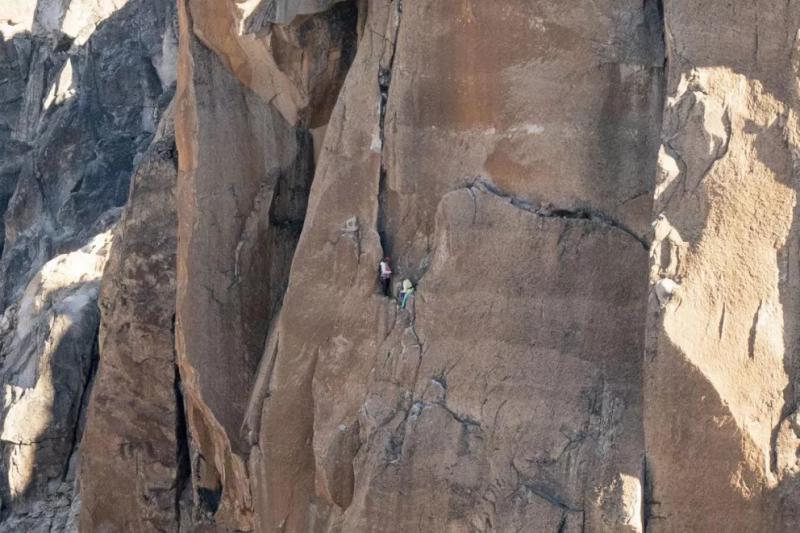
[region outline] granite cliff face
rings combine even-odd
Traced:
[[[481,2],[470,0],[41,0],[0,6],[0,208],[4,213],[0,277],[3,404],[0,531],[513,532],[791,532],[800,528],[800,422],[797,397],[800,293],[797,212],[800,74],[800,5],[786,1],[630,0]],[[405,310],[379,292],[376,264],[391,255],[395,287],[407,277],[417,289]]]

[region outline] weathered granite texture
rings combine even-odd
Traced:
[[[174,531],[180,520],[179,498],[185,486],[188,469],[184,416],[174,350],[175,264],[177,223],[175,201],[177,160],[171,109],[163,121],[162,128],[143,157],[134,175],[128,203],[117,227],[102,282],[99,304],[101,313],[99,344],[100,362],[92,393],[84,437],[81,443],[81,525],[83,531]]]
[[[5,390],[1,530],[331,532],[794,532],[800,527],[800,421],[798,414],[799,234],[797,228],[799,5],[781,0],[738,2],[718,0],[503,0],[177,0],[177,7],[152,0],[41,0],[33,7],[17,0],[0,9],[0,208],[5,212],[0,281],[5,310],[0,326]],[[395,269],[392,297],[379,291],[376,264],[388,254]],[[407,277],[416,288],[407,308],[399,309],[396,286]]]

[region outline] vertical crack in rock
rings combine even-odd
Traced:
[[[259,442],[259,433],[261,425],[261,419],[264,402],[269,397],[272,384],[273,373],[280,342],[279,333],[274,329],[275,323],[274,321],[268,334],[263,357],[260,362],[258,371],[245,413],[240,433],[250,446],[256,446]],[[277,309],[276,314],[281,310]]]
[[[384,156],[386,139],[385,131],[386,115],[388,109],[390,85],[391,85],[395,56],[403,9],[403,0],[396,0],[394,17],[392,18],[393,24],[391,39],[386,41],[390,47],[386,61],[381,61],[378,72],[379,102],[379,126],[380,160],[377,229],[384,255],[391,255],[391,240],[386,234],[386,192],[387,170]],[[387,54],[386,49],[383,54]]]
[[[566,532],[567,522],[567,515],[565,512],[562,516],[557,528],[557,533],[564,533]]]
[[[175,497],[174,508],[177,530],[181,531],[181,519],[183,515],[182,502],[186,499],[191,500],[190,494],[184,499],[184,492],[191,482],[191,466],[189,452],[189,438],[186,418],[185,405],[180,372],[180,368],[177,362],[177,352],[172,346],[175,359],[174,367],[174,390],[176,406],[176,423],[175,428],[176,452],[176,462]],[[173,340],[175,337],[175,315],[173,315],[172,326]]]
[[[644,0],[644,10],[645,20],[650,34],[652,38],[652,43],[653,51],[656,57],[663,58],[663,65],[665,68],[667,59],[666,48],[665,25],[663,0]]]
[[[758,59],[759,55],[759,10],[758,8],[754,10],[754,26],[753,31],[754,35],[753,50],[752,64],[752,68],[757,71],[759,63]]]
[[[659,135],[662,134],[667,112],[667,93],[669,80],[670,50],[668,39],[668,31],[663,0],[644,0],[645,15],[656,57],[656,69],[660,70],[657,91],[661,111],[660,118]],[[663,518],[658,512],[660,502],[655,499],[655,482],[648,460],[646,426],[645,428],[644,447],[641,468],[641,500],[640,507],[642,532],[647,533],[650,529],[653,520],[659,520]],[[644,352],[655,358],[658,333],[658,320],[653,313],[649,312],[644,324]],[[652,205],[657,213],[658,201],[657,162],[650,181],[654,189]],[[673,152],[679,165],[681,173],[685,175],[687,171],[687,165],[680,156],[665,143],[665,148]],[[721,335],[725,319],[725,307],[723,311],[719,325]],[[646,410],[646,399],[645,380],[643,380],[643,406]],[[651,155],[658,161],[659,143],[656,143],[656,153]],[[646,365],[641,376],[646,376]],[[661,205],[667,205],[670,199]],[[645,357],[645,362],[650,358]]]
[[[88,407],[99,361],[99,333],[100,325],[98,324],[93,343],[90,358],[89,365],[79,403],[79,411],[73,429],[71,440],[70,453],[68,458],[64,465],[62,477],[62,481],[68,480],[67,479],[74,455],[79,452],[80,443],[88,412]]]
[[[800,365],[795,342],[788,343],[787,350],[791,350],[791,355],[785,358],[784,366],[789,378],[783,393],[784,405],[777,423],[773,426],[770,441],[770,470],[782,482],[797,477],[800,465],[800,415],[797,410],[800,403]],[[795,268],[800,242],[797,226],[800,215],[800,208],[795,204],[794,210],[792,234],[782,250],[782,272],[785,276],[783,292],[789,293],[788,297],[782,293],[781,299],[784,309],[791,309],[790,313],[796,313],[797,303],[797,284]],[[800,72],[800,34],[795,34],[791,52],[791,74],[796,80]],[[800,188],[800,153],[796,149],[792,151],[790,173],[792,185],[796,191]],[[791,144],[796,135],[792,131],[792,123],[797,127],[796,111],[789,111],[787,125],[784,130],[784,142]],[[800,103],[800,85],[793,83],[789,98],[791,105],[795,110]],[[786,339],[797,338],[797,322],[787,320],[784,325]]]
[[[755,354],[756,340],[758,332],[759,318],[763,305],[763,299],[760,303],[753,316],[752,322],[748,339],[748,355],[750,359],[755,359]]]
[[[645,533],[649,530],[649,526],[652,520],[657,520],[665,518],[657,513],[656,508],[660,505],[659,501],[655,500],[654,495],[654,489],[653,478],[647,463],[647,458],[643,458],[642,479],[643,494],[642,503],[642,509],[643,529]]]

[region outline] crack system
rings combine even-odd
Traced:
[[[403,7],[402,0],[397,0],[394,4],[396,10],[393,16],[393,34],[391,39],[384,38],[389,47],[387,61],[380,60],[377,79],[379,92],[379,110],[378,137],[380,145],[380,160],[378,201],[377,230],[384,255],[390,255],[391,244],[386,233],[386,191],[387,171],[385,157],[385,143],[386,139],[385,130],[386,115],[388,107],[389,91],[392,79],[392,75]],[[384,50],[385,55],[388,50]]]
[[[66,480],[69,474],[69,468],[74,454],[79,452],[80,445],[88,411],[88,405],[90,400],[99,361],[99,334],[100,326],[99,320],[92,344],[92,350],[90,354],[89,366],[86,375],[86,380],[81,392],[77,406],[78,410],[70,438],[70,452],[63,466],[61,478],[63,482]],[[45,438],[36,441],[32,441],[31,444],[36,444],[48,440],[58,440],[58,438]]]
[[[474,189],[502,198],[515,207],[544,218],[554,218],[586,220],[618,230],[639,242],[645,250],[650,250],[650,242],[607,214],[587,208],[558,208],[537,206],[527,199],[512,195],[502,190],[486,178],[479,178],[467,185],[467,190],[474,198]],[[472,216],[475,221],[476,211]]]
[[[189,440],[184,397],[179,366],[177,362],[177,352],[174,345],[175,333],[175,315],[173,315],[172,321],[173,357],[174,378],[173,382],[176,405],[175,434],[176,446],[175,450],[176,458],[176,471],[174,505],[175,518],[178,530],[180,530],[181,516],[181,501],[184,490],[191,481],[191,467],[189,455]]]
[[[545,501],[555,507],[559,508],[565,513],[578,513],[582,514],[585,512],[583,508],[577,507],[569,504],[560,496],[556,494],[550,489],[541,484],[530,480],[512,461],[510,465],[517,477],[517,487],[512,494],[512,496],[518,495],[523,490],[527,493]]]

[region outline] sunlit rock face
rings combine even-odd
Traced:
[[[82,43],[92,34],[98,25],[124,6],[129,0],[5,0],[3,7],[0,29],[6,39],[16,34],[27,33],[46,35],[56,32],[61,33],[73,39],[79,39]]]
[[[9,0],[3,4],[2,19],[0,22],[0,32],[5,40],[9,39],[19,33],[30,33],[33,28],[33,23],[37,2],[33,2],[26,0]]]
[[[800,428],[796,422],[800,380],[798,353],[800,299],[797,196],[800,147],[798,76],[800,65],[800,4],[793,2],[666,2],[663,8],[668,30],[668,71],[655,200],[654,242],[651,249],[651,281],[656,292],[670,285],[669,298],[652,301],[644,386],[647,469],[651,491],[646,502],[650,519],[648,529],[655,532],[692,531],[785,532],[800,529],[800,481],[797,468],[800,455]]]
[[[110,232],[105,232],[77,251],[57,256],[43,266],[28,285],[20,301],[5,309],[0,334],[3,363],[3,396],[2,441],[3,463],[0,469],[4,507],[19,516],[6,517],[0,528],[10,531],[64,529],[78,507],[72,509],[80,418],[88,398],[87,389],[97,355],[96,340],[99,315],[96,303],[99,285],[110,243]]]

